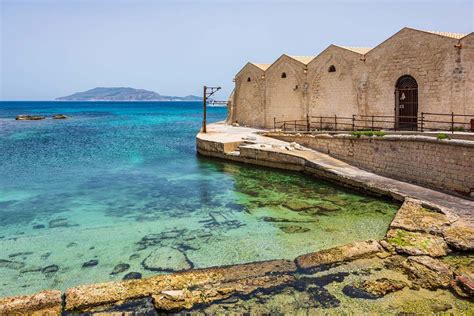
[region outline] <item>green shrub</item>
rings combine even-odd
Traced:
[[[443,133],[439,133],[438,135],[437,133],[437,138],[438,140],[449,139],[449,136],[448,135]]]
[[[353,133],[352,131],[352,136],[359,138],[362,136],[366,136],[370,137],[375,136],[382,137],[386,135],[386,133],[382,131],[354,131]]]
[[[464,132],[465,130],[466,129],[462,126],[456,126],[458,127],[454,127],[453,130],[455,131]]]

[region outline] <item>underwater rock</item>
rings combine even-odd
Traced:
[[[142,279],[140,278],[142,278],[142,274],[138,272],[130,272],[126,274],[123,278],[123,280]]]
[[[331,195],[323,198],[323,200],[331,202],[339,206],[346,206],[352,203],[346,200],[340,196],[336,195]]]
[[[310,229],[308,228],[303,227],[295,225],[291,225],[287,226],[283,226],[279,227],[280,229],[286,233],[291,233],[289,234],[296,233],[302,233],[310,231]]]
[[[15,270],[19,270],[25,267],[25,263],[21,262],[13,261],[8,260],[0,259],[0,268],[6,268]]]
[[[45,225],[41,224],[36,224],[38,225],[34,225],[33,228],[34,229],[41,229],[45,228]]]
[[[66,116],[62,114],[56,114],[51,117],[54,119],[67,119],[67,116]]]
[[[323,203],[325,204],[319,204],[317,205],[318,209],[324,212],[330,212],[339,211],[340,209],[339,207],[328,203]]]
[[[438,260],[428,256],[410,256],[408,259],[402,262],[403,268],[414,284],[427,289],[434,290],[441,288],[448,288],[453,277],[453,273],[448,265]]]
[[[33,254],[33,252],[27,251],[25,252],[19,252],[10,254],[9,257],[10,258],[21,256],[27,256]]]
[[[47,252],[47,253],[42,254],[40,258],[43,260],[46,260],[51,254],[51,252]]]
[[[60,315],[62,308],[62,295],[61,291],[53,290],[48,290],[33,295],[17,296],[4,298],[0,298],[0,314],[3,315]]]
[[[117,265],[113,268],[113,271],[109,274],[113,275],[121,273],[129,269],[130,267],[130,265],[125,263],[121,263]]]
[[[448,303],[436,302],[431,305],[432,311],[434,313],[438,315],[440,313],[445,312],[452,308],[452,305]]]
[[[91,267],[96,266],[98,264],[98,260],[94,259],[87,261],[82,264],[82,268]]]
[[[42,120],[46,118],[44,116],[30,115],[17,115],[15,119],[18,120]]]
[[[351,243],[346,245],[341,246],[316,252],[299,256],[295,259],[296,265],[302,269],[312,269],[319,268],[324,266],[369,256],[378,252],[383,251],[383,249],[377,241],[369,240],[368,241]]]
[[[318,220],[314,220],[310,219],[306,220],[292,220],[284,218],[278,218],[266,216],[259,218],[266,222],[285,223],[303,223],[318,222]]]
[[[146,235],[139,241],[136,243],[141,246],[140,248],[141,250],[145,249],[150,246],[153,246],[160,245],[162,241],[166,240],[167,239],[175,239],[181,237],[185,235],[186,231],[185,229],[181,230],[175,230],[167,231],[159,233],[154,233]]]
[[[437,236],[426,233],[411,232],[398,229],[390,229],[386,236],[386,241],[390,244],[395,247],[396,252],[411,255],[428,255],[434,257],[446,256],[448,248],[446,243],[442,237]]]
[[[390,225],[390,228],[395,229],[401,229],[414,232],[422,232],[440,234],[444,228],[450,224],[450,221],[447,216],[439,212],[425,208],[420,201],[412,199],[406,199],[396,214],[395,217]]]
[[[27,267],[25,268],[21,270],[20,269],[20,273],[24,274],[25,273],[30,273],[41,272],[42,268],[40,267]]]
[[[445,239],[449,246],[455,249],[463,251],[474,251],[474,228],[466,224],[461,221],[459,221],[448,227],[443,231],[444,240]]]
[[[365,299],[369,299],[374,300],[380,298],[380,297],[371,293],[367,292],[364,290],[359,288],[352,285],[345,285],[342,291],[346,296],[353,298]]]
[[[142,262],[143,267],[148,270],[155,271],[174,272],[187,270],[192,268],[193,266],[192,262],[188,259],[185,253],[177,249],[170,247],[162,247],[152,251]]]
[[[140,258],[140,254],[133,254],[129,256],[129,260],[132,260]]]
[[[42,269],[41,271],[42,273],[47,275],[56,273],[59,269],[59,267],[60,266],[52,264],[54,265],[50,265],[43,268]]]
[[[397,280],[385,278],[381,278],[374,280],[366,280],[354,285],[355,287],[373,295],[378,297],[382,297],[390,293],[402,290],[402,289],[408,285],[405,282]]]
[[[309,287],[306,291],[309,295],[312,301],[317,303],[317,306],[319,306],[323,308],[334,308],[339,306],[341,302],[326,289],[322,287]]]
[[[54,219],[50,221],[49,220],[48,227],[50,228],[67,227],[73,226],[77,226],[78,225],[73,225],[69,224],[68,220],[65,218],[56,218],[58,219]]]
[[[317,205],[313,203],[309,203],[305,201],[297,200],[293,200],[285,203],[284,206],[285,207],[291,210],[296,211],[301,211],[312,208],[316,207]]]

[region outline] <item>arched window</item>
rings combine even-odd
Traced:
[[[251,78],[249,76],[247,79],[247,82],[251,82]]]
[[[285,72],[284,71],[281,75],[281,78],[286,78],[287,76]]]
[[[336,67],[333,65],[331,65],[328,70],[328,72],[336,72]]]

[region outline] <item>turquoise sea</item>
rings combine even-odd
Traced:
[[[282,258],[292,259],[298,255],[358,240],[382,237],[398,206],[392,202],[370,197],[295,173],[255,167],[198,157],[195,150],[195,136],[201,126],[202,110],[200,102],[0,102],[0,296],[32,293],[49,288],[65,289],[75,285],[163,273],[177,270]],[[17,114],[33,114],[50,116],[59,113],[71,116],[67,120],[14,121]],[[208,108],[209,121],[224,120],[226,108]]]

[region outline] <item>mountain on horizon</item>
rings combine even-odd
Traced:
[[[159,93],[142,89],[136,89],[128,87],[97,87],[95,88],[81,92],[77,92],[71,95],[57,98],[55,100],[66,101],[201,101],[202,97],[192,95],[184,96],[186,97],[160,95]]]

